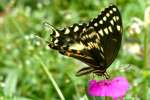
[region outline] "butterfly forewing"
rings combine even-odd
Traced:
[[[51,34],[52,40],[50,44],[48,45],[52,48],[55,49],[57,48],[58,50],[64,47],[70,47],[76,44],[77,46],[77,43],[79,47],[80,41],[80,36],[83,31],[83,30],[86,25],[85,23],[81,24],[74,24],[71,26],[60,30],[58,29],[53,30],[53,33]]]
[[[88,23],[86,25],[85,23],[81,24],[73,24],[72,26],[65,28],[62,30],[53,30],[52,37],[52,42],[48,45],[52,48],[58,50],[61,54],[73,57],[85,63],[91,67],[82,68],[79,72],[79,75],[82,74],[93,72],[99,75],[98,73],[105,73],[105,71],[114,60],[116,57],[120,48],[122,37],[122,23],[120,14],[118,8],[114,5],[112,5],[102,11],[98,16]]]

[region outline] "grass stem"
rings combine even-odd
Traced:
[[[59,96],[61,99],[61,100],[65,100],[65,99],[60,89],[57,84],[52,75],[48,70],[46,66],[41,59],[37,56],[36,57],[36,58],[40,63],[42,66],[41,66],[44,71],[47,75],[53,86],[57,92]]]
[[[150,33],[149,30],[149,28],[145,26],[145,27],[144,31],[145,29],[144,36],[144,68],[147,68],[148,66],[148,33]]]

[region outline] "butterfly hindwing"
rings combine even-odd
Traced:
[[[120,48],[122,37],[122,23],[121,16],[117,7],[113,5],[114,6],[110,6],[109,9],[106,9],[106,12],[109,12],[110,16],[108,18],[107,14],[109,13],[106,13],[107,19],[106,23],[107,23],[105,28],[103,30],[104,33],[108,35],[105,35],[105,37],[101,39],[102,45],[104,52],[104,56],[106,60],[106,65],[107,67],[113,62],[117,55]]]
[[[113,61],[117,55],[121,44],[122,34],[122,26],[121,17],[118,8],[116,6],[112,5],[113,6],[110,6],[103,11],[102,10],[101,14],[97,16],[99,17],[93,19],[93,20],[88,23],[87,29],[93,29],[92,31],[86,34],[83,33],[81,38],[82,38],[83,41],[82,42],[86,45],[89,50],[89,52],[92,54],[89,56],[93,56],[94,60],[100,65],[105,65],[105,67],[108,67]]]

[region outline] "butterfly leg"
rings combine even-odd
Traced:
[[[80,76],[91,73],[92,72],[95,70],[93,67],[85,67],[83,68],[78,71],[77,70],[76,76]]]

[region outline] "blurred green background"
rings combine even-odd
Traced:
[[[87,95],[86,90],[88,84],[89,76],[77,77],[75,76],[75,72],[79,69],[85,65],[79,61],[72,58],[62,56],[58,52],[48,48],[46,41],[49,41],[50,37],[50,31],[47,31],[44,27],[42,23],[46,21],[58,28],[72,25],[74,23],[87,22],[98,15],[100,12],[100,10],[106,7],[111,3],[116,3],[122,15],[123,25],[124,28],[122,45],[118,56],[112,65],[108,68],[108,72],[111,77],[120,76],[120,75],[125,77],[129,80],[130,88],[125,97],[125,100],[150,100],[150,53],[149,55],[150,47],[149,41],[150,35],[150,0],[0,0],[0,100],[60,100],[64,98],[67,100],[104,100],[104,97],[91,97]],[[100,79],[100,76],[95,78]]]

